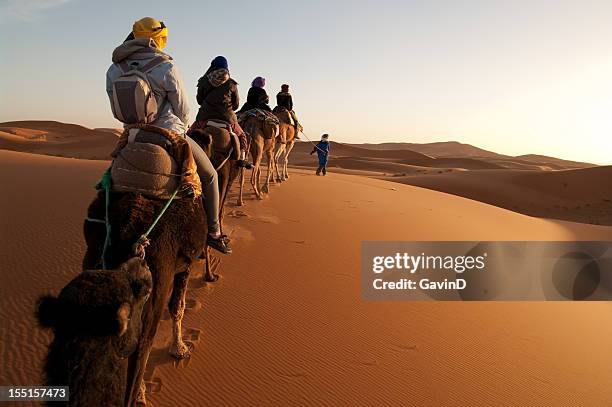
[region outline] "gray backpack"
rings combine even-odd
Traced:
[[[148,78],[147,73],[160,64],[168,60],[168,59],[162,56],[157,56],[149,62],[141,67],[128,65],[126,61],[121,61],[118,65],[122,71],[122,74],[112,82],[113,97],[111,106],[114,117],[125,124],[149,124],[156,120],[158,109],[158,105],[151,85]]]

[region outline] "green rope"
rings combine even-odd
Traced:
[[[112,185],[112,180],[110,172],[110,167],[104,173],[100,181],[96,185],[96,189],[100,190],[104,188],[105,194],[105,216],[104,223],[105,221],[106,234],[103,248],[102,253],[102,265],[103,269],[106,269],[106,263],[105,259],[106,253],[111,241],[111,225],[109,219],[110,194],[110,190]]]
[[[175,190],[158,215],[143,237],[147,238],[163,215],[174,199],[179,191],[180,187]]]
[[[100,190],[104,189],[105,193],[105,217],[104,221],[106,229],[106,235],[102,253],[102,265],[103,269],[106,269],[106,261],[105,259],[107,250],[111,243],[111,226],[109,218],[110,198],[110,192],[112,185],[112,179],[109,167],[103,175],[100,181],[96,185],[96,189]],[[148,236],[153,230],[176,196],[181,189],[180,185],[173,193],[146,232],[142,235],[140,237],[133,247],[134,254],[144,258],[145,253],[144,250],[149,244]],[[193,194],[193,190],[190,189],[188,195]]]
[[[180,185],[173,193],[167,201],[162,209],[146,232],[141,236],[133,246],[132,249],[135,256],[138,256],[144,259],[145,255],[145,249],[150,243],[148,236],[150,234],[172,202],[181,188]]]

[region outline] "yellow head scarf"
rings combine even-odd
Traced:
[[[154,40],[158,49],[163,50],[166,45],[168,30],[162,22],[150,17],[146,17],[136,21],[133,25],[133,33],[135,38],[150,38]]]

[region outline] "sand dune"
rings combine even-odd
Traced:
[[[289,182],[272,188],[270,198],[260,202],[247,200],[247,208],[227,207],[227,231],[231,236],[235,253],[221,260],[222,279],[214,285],[202,286],[199,280],[191,280],[185,324],[186,337],[197,344],[191,360],[175,365],[165,351],[170,321],[164,321],[151,358],[149,377],[155,393],[150,397],[154,405],[371,405],[468,406],[491,405],[520,406],[605,406],[612,398],[610,386],[612,349],[604,343],[612,334],[612,314],[608,303],[465,303],[365,302],[359,298],[359,253],[361,240],[573,240],[610,239],[612,228],[533,218],[471,200],[416,187],[350,175],[331,174],[323,178],[295,169]],[[84,248],[81,228],[86,206],[94,194],[92,187],[108,162],[76,160],[0,151],[2,191],[1,220],[2,274],[0,305],[4,367],[0,372],[0,383],[32,384],[41,382],[39,373],[49,334],[34,328],[32,310],[36,296],[49,291],[56,293],[79,269]]]
[[[567,160],[541,155],[532,154],[516,156],[516,157],[500,154],[486,150],[467,144],[454,141],[449,142],[417,143],[391,143],[369,144],[355,144],[355,146],[362,147],[367,149],[384,150],[410,150],[428,155],[437,158],[452,157],[465,157],[485,160],[489,162],[505,163],[518,165],[522,164],[527,165],[550,166],[550,169],[586,168],[596,166],[592,164]],[[515,168],[511,166],[508,168]]]
[[[375,172],[388,172],[386,167],[382,165],[383,161],[408,165],[434,168],[479,170],[488,169],[558,170],[595,167],[595,165],[536,155],[531,155],[515,157],[507,156],[486,151],[473,146],[455,142],[422,144],[400,143],[367,144],[355,145],[332,142],[331,151],[331,158],[353,159],[362,162],[371,161],[369,170]],[[298,142],[295,146],[291,161],[296,165],[315,165],[315,161],[307,154],[313,149],[312,144],[305,142]],[[347,166],[336,160],[330,160],[330,167],[347,168],[351,169],[355,167],[354,161],[344,162]],[[362,170],[364,165],[357,165]],[[403,175],[400,170],[396,175]]]
[[[355,144],[358,146],[369,149],[386,150],[394,150],[398,149],[405,150],[411,150],[425,154],[434,157],[468,157],[491,158],[504,158],[509,156],[507,156],[486,150],[467,144],[454,141],[447,142],[419,143],[404,143],[394,142],[375,144]]]
[[[115,129],[92,130],[82,126],[51,121],[17,121],[0,123],[0,149],[74,158],[99,159],[108,159],[110,153],[114,147],[118,136]]]
[[[514,171],[510,170],[494,171],[470,171],[447,173],[441,176],[423,175],[385,178],[394,181],[435,190],[469,198],[533,216],[612,226],[612,185],[608,180],[612,179],[612,166],[580,169],[549,172],[543,171]]]

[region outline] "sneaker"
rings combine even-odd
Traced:
[[[222,235],[217,238],[213,238],[209,233],[207,240],[207,245],[216,250],[224,254],[228,255],[232,253],[232,250],[225,238],[228,236]]]
[[[246,169],[252,169],[253,165],[249,162],[245,160],[237,160],[237,165],[238,167],[242,167]]]

